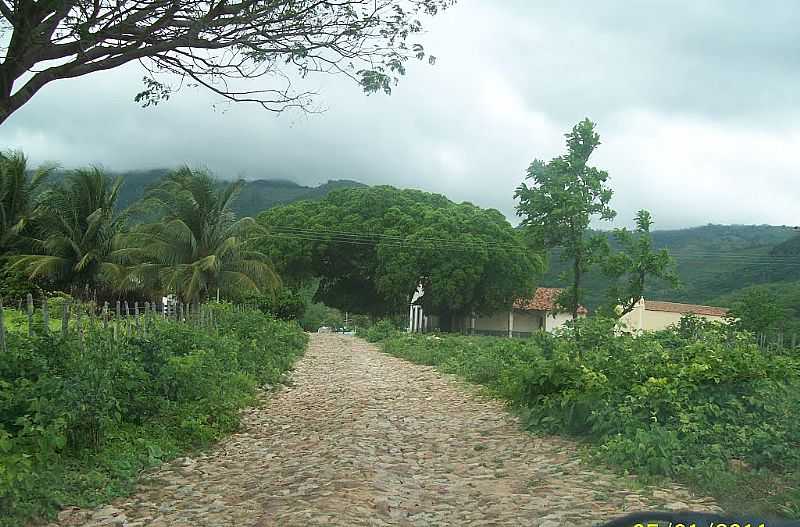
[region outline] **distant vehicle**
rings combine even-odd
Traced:
[[[330,327],[326,326],[322,326],[316,331],[319,333],[332,333],[333,331],[334,330]]]

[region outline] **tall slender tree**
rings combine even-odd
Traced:
[[[253,236],[260,228],[252,218],[236,218],[230,206],[242,188],[242,180],[222,185],[207,173],[184,167],[167,176],[162,183],[149,191],[137,207],[152,212],[160,212],[160,221],[135,227],[126,237],[126,247],[116,253],[130,268],[123,285],[131,289],[142,288],[178,294],[184,301],[196,303],[219,290],[225,295],[240,294],[245,291],[270,292],[280,285],[280,279],[273,269],[268,258],[253,247]]]
[[[606,185],[608,173],[588,165],[589,158],[600,143],[593,121],[586,119],[577,124],[566,136],[567,153],[546,163],[537,159],[528,167],[526,178],[530,183],[523,182],[516,190],[515,197],[518,201],[516,212],[522,219],[522,225],[537,245],[547,249],[561,248],[561,257],[571,261],[572,284],[559,298],[560,305],[572,314],[573,321],[577,319],[582,297],[583,276],[599,258],[607,242],[605,237],[588,235],[588,230],[592,219],[611,220],[617,214],[608,206],[613,193]]]
[[[650,229],[653,223],[650,213],[645,210],[639,210],[636,217],[636,228],[632,233],[625,228],[614,230],[614,237],[620,248],[603,259],[602,266],[604,273],[611,281],[607,294],[609,303],[607,307],[608,313],[619,318],[631,312],[642,297],[647,283],[653,279],[668,283],[672,287],[678,287],[678,279],[674,262],[666,249],[654,250]]]

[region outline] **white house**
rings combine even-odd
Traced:
[[[552,332],[571,319],[571,315],[560,311],[555,305],[557,297],[563,290],[559,288],[537,288],[531,298],[518,299],[509,310],[496,313],[492,315],[477,315],[454,321],[453,330],[469,334],[517,337],[528,337],[540,330]],[[424,293],[420,287],[413,297],[410,308],[408,331],[413,332],[423,332],[438,328],[438,317],[425,315],[421,306],[417,303]],[[587,310],[581,306],[579,310],[579,316],[586,316]]]
[[[725,315],[729,312],[725,308],[710,306],[648,300],[641,298],[632,311],[624,316],[620,320],[628,330],[637,333],[644,331],[650,331],[661,330],[679,322],[683,315],[690,313],[707,320],[726,322]]]

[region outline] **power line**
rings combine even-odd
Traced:
[[[451,238],[441,238],[426,236],[402,236],[373,233],[358,233],[346,231],[333,230],[305,229],[297,227],[279,227],[275,230],[280,233],[295,233],[299,235],[310,235],[322,241],[343,240],[351,240],[355,242],[374,243],[382,243],[386,241],[391,241],[403,244],[425,242],[463,246],[497,247],[512,250],[530,250],[523,246],[505,242],[496,242],[484,240],[458,240]],[[772,263],[784,261],[792,263],[800,262],[800,256],[781,256],[742,254],[729,252],[672,250],[668,250],[671,256],[678,256],[718,258],[764,261]],[[662,247],[654,250],[666,249]]]
[[[293,240],[300,240],[324,243],[337,243],[361,246],[374,246],[380,244],[387,247],[411,247],[421,249],[428,249],[432,247],[423,247],[419,242],[427,242],[433,245],[451,250],[475,251],[480,250],[502,250],[513,253],[529,255],[536,252],[523,246],[477,240],[461,241],[438,238],[416,237],[412,239],[388,235],[363,235],[356,233],[344,233],[333,235],[328,231],[315,231],[307,229],[294,229],[289,232],[273,232],[265,236]],[[791,267],[800,266],[800,258],[786,257],[776,257],[719,253],[687,253],[676,252],[669,255],[679,263],[704,261],[715,259],[731,263],[737,263],[753,265],[771,265],[785,267]]]

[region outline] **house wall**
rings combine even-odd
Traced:
[[[475,324],[475,331],[508,331],[508,312],[502,312],[489,316],[482,316],[476,317]]]
[[[514,309],[514,332],[532,333],[544,328],[543,327],[543,318],[544,313],[539,311],[525,311]]]
[[[568,313],[559,313],[555,314],[550,314],[546,317],[545,326],[545,331],[551,332],[558,328],[562,327],[566,322],[571,320],[572,316]],[[585,315],[579,315],[580,319]]]
[[[682,313],[659,311],[652,311],[644,309],[640,303],[633,311],[620,319],[630,331],[653,331],[662,330],[679,322],[683,315]],[[708,315],[696,315],[700,318],[711,321],[726,322],[724,317]]]
[[[529,311],[514,309],[514,318],[513,331],[515,335],[519,333],[526,335],[544,329],[546,322],[545,318],[546,313],[541,311]],[[502,333],[507,334],[509,327],[509,316],[508,312],[501,312],[490,316],[482,316],[476,317],[474,329],[476,333],[485,332],[490,332],[494,334]],[[466,326],[469,327],[469,321]]]
[[[642,329],[646,331],[659,330],[665,329],[669,326],[678,323],[683,315],[680,313],[657,311],[653,311],[645,310],[644,313]],[[725,322],[723,317],[707,315],[696,315],[700,318],[711,321]]]

